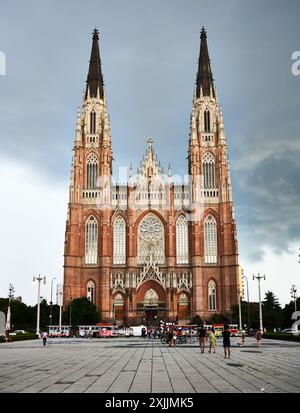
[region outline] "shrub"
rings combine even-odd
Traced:
[[[18,334],[14,336],[10,336],[11,340],[12,341],[16,341],[29,340],[36,339],[39,337],[34,333],[25,333],[23,334]]]
[[[195,324],[199,326],[203,324],[201,317],[199,315],[195,315],[197,316],[194,316],[192,320],[192,324]]]
[[[295,341],[300,342],[300,335],[289,334],[281,333],[277,333],[271,332],[269,333],[263,333],[263,336],[261,336],[265,339],[273,339],[291,341]]]

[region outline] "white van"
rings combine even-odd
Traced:
[[[142,329],[145,328],[147,332],[147,327],[143,325],[139,326],[131,326],[130,328],[132,331],[132,335],[135,337],[141,337],[142,333]]]

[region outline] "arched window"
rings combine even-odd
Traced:
[[[214,281],[212,280],[210,280],[208,284],[208,309],[211,310],[215,310],[217,309],[216,302],[216,285]]]
[[[113,227],[113,263],[116,264],[125,264],[126,260],[126,226],[125,221],[120,215],[115,221]]]
[[[96,189],[97,184],[98,172],[98,162],[96,156],[93,154],[91,154],[88,159],[87,162],[87,189]]]
[[[93,110],[90,114],[90,134],[95,134],[96,132],[96,114]]]
[[[209,152],[208,152],[204,155],[202,164],[203,166],[203,170],[204,188],[209,189],[211,189],[215,187],[214,159],[213,155]]]
[[[88,264],[97,264],[98,246],[98,225],[96,220],[92,215],[88,220],[86,224],[85,239],[85,263]]]
[[[117,294],[114,299],[113,302],[114,315],[116,320],[120,320],[118,321],[124,320],[124,299],[122,295],[121,294]]]
[[[88,300],[89,300],[93,303],[95,303],[95,285],[93,281],[89,281],[87,285],[87,296]]]
[[[204,245],[205,263],[212,264],[218,263],[217,262],[217,226],[215,218],[211,215],[209,215],[206,219],[204,225]]]
[[[182,293],[179,295],[178,302],[178,316],[180,320],[187,320],[189,317],[189,299],[187,295],[188,294]]]
[[[158,264],[163,264],[165,260],[164,237],[164,228],[162,223],[160,219],[154,214],[151,213],[142,219],[138,229],[138,260],[139,264],[144,264],[148,262],[154,262]]]
[[[177,264],[187,264],[189,261],[188,235],[188,223],[186,218],[182,215],[177,219],[176,228],[176,260]]]
[[[208,109],[205,109],[204,114],[204,129],[205,133],[209,133],[210,131],[210,113]]]

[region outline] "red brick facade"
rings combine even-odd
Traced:
[[[119,186],[111,184],[112,164],[112,150],[109,121],[105,94],[103,90],[101,66],[97,61],[98,33],[94,32],[90,69],[82,111],[78,112],[70,188],[70,198],[65,240],[64,285],[64,306],[72,299],[88,295],[88,283],[92,281],[94,287],[92,299],[101,313],[101,319],[122,324],[128,324],[155,319],[188,321],[198,314],[206,321],[215,313],[227,313],[232,305],[238,302],[240,280],[235,219],[233,213],[230,176],[222,113],[218,105],[215,88],[212,80],[206,42],[206,33],[202,31],[197,87],[193,101],[188,152],[190,182],[181,185],[173,183],[170,167],[167,177],[155,157],[152,140],[148,140],[148,146],[145,157],[134,178],[130,169],[128,184]],[[114,264],[114,223],[120,215],[125,223],[125,246],[126,256],[121,264]],[[97,241],[92,241],[97,251],[97,260],[87,264],[87,223],[91,216],[97,229]],[[178,258],[180,236],[177,224],[181,215],[187,220],[188,248],[184,243],[182,248],[188,255],[182,264]],[[88,188],[91,174],[88,169],[93,161],[98,179],[97,188]],[[154,241],[142,233],[141,222],[145,222],[153,233]],[[214,297],[209,299],[209,284],[213,280],[215,284]],[[207,230],[205,224],[209,218],[214,225],[210,233],[204,234]],[[95,112],[95,126],[90,112]],[[216,228],[216,242],[212,234]],[[141,258],[145,250],[146,257]]]

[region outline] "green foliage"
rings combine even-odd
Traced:
[[[82,325],[90,325],[95,324],[99,322],[100,316],[95,304],[91,303],[91,301],[85,297],[81,297],[72,301],[67,310],[63,315],[65,323],[69,325],[70,315],[70,309],[71,311],[71,320],[72,326],[77,327],[75,326]],[[71,310],[70,308],[71,305]]]
[[[289,334],[281,333],[277,333],[267,332],[269,333],[264,333],[262,337],[265,339],[270,339],[283,340],[300,342],[300,335]]]
[[[27,340],[38,339],[38,336],[34,333],[25,333],[23,334],[18,334],[14,336],[10,336],[12,342],[13,341],[20,341]]]
[[[216,313],[209,319],[207,323],[210,324],[217,324],[228,323],[229,321],[227,317],[220,314]]]
[[[194,324],[199,326],[203,324],[201,317],[198,315],[197,315],[193,317],[191,325],[192,324]]]

